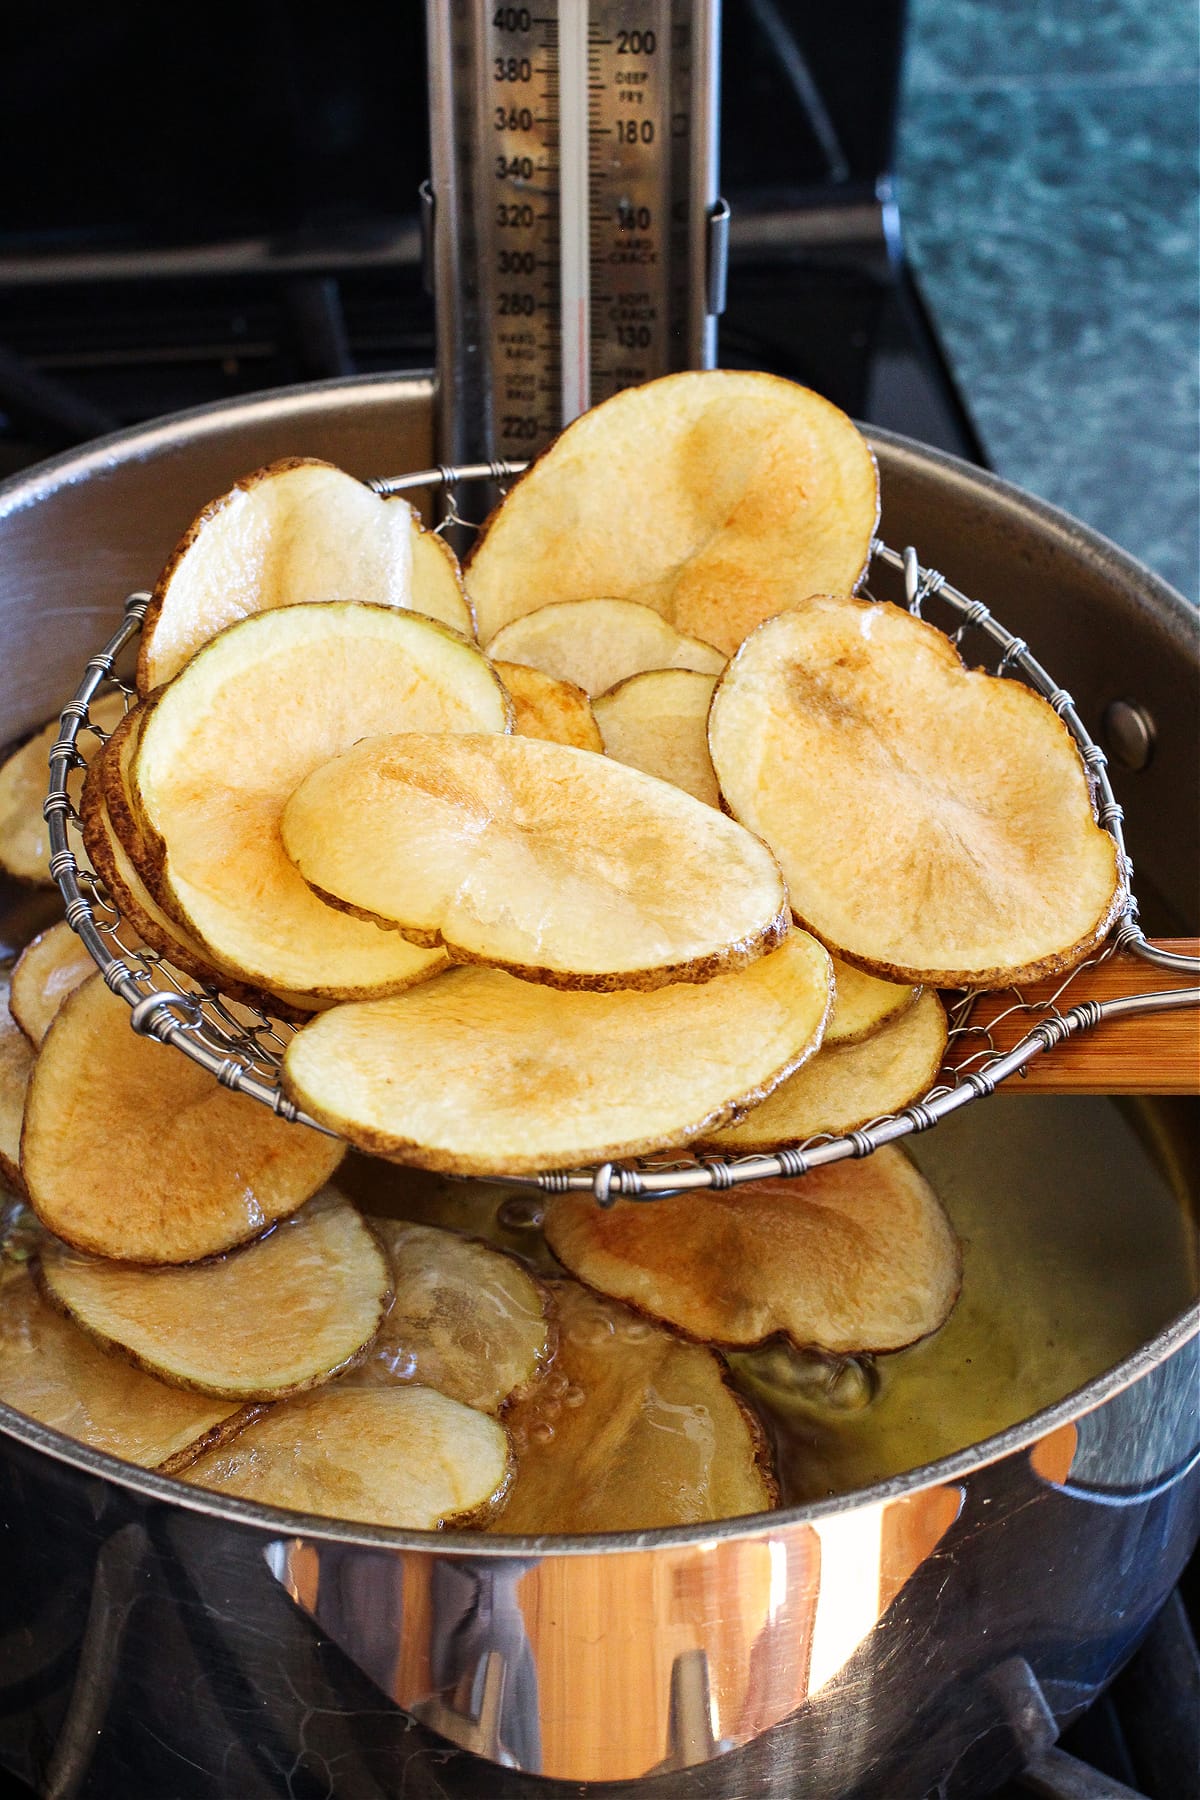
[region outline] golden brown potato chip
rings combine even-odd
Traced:
[[[183,1457],[190,1447],[213,1428],[237,1418],[241,1410],[237,1404],[179,1390],[156,1380],[119,1355],[107,1354],[42,1298],[27,1266],[0,1273],[0,1399],[25,1415],[92,1447],[148,1468]]]
[[[517,1476],[507,1505],[489,1529],[497,1533],[572,1533],[631,1530],[696,1523],[768,1510],[778,1503],[761,1430],[726,1382],[722,1365],[714,1354],[567,1280],[552,1283],[561,1336],[553,1367],[543,1383],[507,1416],[517,1452]]]
[[[482,1522],[501,1500],[510,1478],[510,1447],[507,1432],[497,1421],[429,1389],[415,1387],[357,1388],[340,1385],[285,1401],[248,1426],[231,1444],[199,1458],[183,1476],[190,1483],[272,1506],[375,1525],[428,1530]]]
[[[442,1229],[381,1217],[372,1223],[390,1258],[395,1300],[366,1358],[346,1379],[352,1385],[411,1383],[429,1387],[478,1410],[493,1413],[535,1384],[554,1347],[545,1290],[516,1259],[486,1244]]]
[[[176,548],[159,578],[146,614],[138,662],[138,690],[143,696],[173,678],[202,645],[230,624],[268,609],[301,603],[356,600],[421,611],[470,636],[474,623],[452,552],[428,532],[404,498],[383,500],[359,481],[331,465],[311,459],[289,459],[252,472],[201,511]]]
[[[102,1345],[119,1348],[143,1369],[174,1385],[236,1400],[277,1399],[324,1382],[352,1364],[376,1334],[390,1295],[390,1272],[377,1240],[350,1204],[332,1193],[320,1196],[251,1245],[222,1258],[187,1267],[148,1269],[82,1255],[51,1240],[40,1254],[41,1277],[49,1297]]]
[[[126,948],[132,936],[194,981],[217,988],[224,998],[288,1020],[302,1020],[327,1003],[313,996],[288,992],[272,993],[241,981],[217,962],[182,925],[166,912],[143,882],[111,822],[101,775],[109,755],[108,749],[89,770],[80,804],[83,841],[91,861],[127,928],[121,933]]]
[[[773,858],[760,841],[733,822],[660,781],[595,754],[519,736],[407,734],[362,742],[310,774],[282,811],[283,845],[305,879],[319,892],[361,916],[394,923],[420,942],[445,944],[455,962],[484,961],[539,982],[565,987],[648,989],[678,981],[697,981],[749,963],[777,944],[787,930],[787,898]]]
[[[48,724],[0,764],[0,871],[24,882],[52,886],[48,868],[50,849],[48,827],[42,811],[49,787],[49,754],[61,731],[58,719]],[[103,733],[113,731],[124,714],[125,700],[121,693],[111,693],[92,703],[90,717]],[[78,751],[89,762],[99,750],[102,740],[94,731],[84,730],[77,737]],[[77,805],[84,778],[82,769],[70,772],[66,786],[73,803]]]
[[[359,997],[397,991],[444,965],[446,959],[323,905],[286,857],[278,829],[285,801],[306,775],[361,738],[394,731],[507,732],[511,705],[490,662],[460,635],[415,612],[369,605],[311,603],[263,613],[229,628],[201,650],[154,703],[141,730],[133,768],[134,803],[163,861],[163,876],[189,929],[220,963],[256,986],[326,998]]]
[[[685,670],[656,670],[632,676],[596,699],[594,708],[607,755],[669,782],[714,808],[719,806],[720,796],[707,745],[707,718],[716,676]]]
[[[730,653],[759,621],[821,591],[851,590],[862,577],[878,517],[878,478],[870,449],[847,417],[814,393],[771,375],[721,370],[678,374],[622,391],[576,420],[517,483],[490,521],[467,565],[466,577],[485,644],[507,623],[551,602],[612,595],[649,604],[682,631]]]
[[[363,1148],[402,1163],[464,1174],[521,1173],[604,1161],[689,1142],[768,1091],[803,1061],[819,1040],[831,999],[832,975],[827,955],[811,938],[794,931],[780,948],[747,968],[700,985],[680,984],[645,993],[569,993],[522,981],[493,969],[455,969],[395,999],[334,1008],[300,1030],[286,1050],[283,1075],[287,1090],[315,1117]]]
[[[310,1128],[288,1124],[259,1103],[218,1085],[204,1069],[175,1050],[131,1031],[128,1008],[96,975],[69,995],[43,1042],[29,1087],[21,1143],[21,1168],[33,1207],[49,1230],[76,1249],[113,1259],[151,1265],[192,1262],[249,1241],[276,1220],[294,1212],[329,1178],[345,1147]]]
[[[549,676],[534,668],[517,663],[499,661],[494,664],[515,706],[515,731],[520,735],[561,743],[598,753],[603,751],[603,742],[586,692],[572,683]]]
[[[10,979],[7,972],[0,971],[0,1183],[21,1194],[26,1191],[20,1168],[20,1137],[26,1096],[34,1061],[34,1053],[26,1036],[17,1023],[10,1010]]]
[[[958,1244],[944,1211],[927,1182],[900,1151],[886,1146],[864,1161],[848,1160],[816,1169],[797,1181],[765,1180],[730,1189],[667,1196],[651,1205],[619,1201],[610,1209],[600,1209],[590,1195],[564,1194],[547,1200],[545,1234],[556,1255],[580,1280],[708,1343],[748,1347],[781,1333],[797,1345],[839,1353],[897,1349],[937,1330],[953,1308],[962,1275]]]
[[[823,1040],[823,1047],[860,1042],[914,1004],[921,990],[912,986],[883,981],[833,957],[836,988],[834,1009]]]
[[[715,691],[709,723],[710,751],[728,809],[774,848],[784,868],[794,913],[834,951],[885,979],[942,986],[1003,986],[1069,969],[1105,937],[1124,902],[1114,840],[1097,824],[1084,768],[1074,739],[1046,701],[1019,682],[967,670],[947,636],[897,606],[822,596],[761,626],[735,658]]]
[[[829,1046],[824,1043],[807,1064],[739,1122],[705,1137],[712,1147],[730,1155],[795,1146],[818,1134],[839,1135],[899,1110],[928,1091],[936,1079],[947,1045],[947,1022],[942,1004],[933,990],[925,990],[911,1007],[863,1040]]]
[[[680,668],[718,674],[725,666],[726,656],[712,645],[680,632],[651,607],[632,600],[597,598],[553,603],[539,608],[506,625],[487,646],[490,657],[533,666],[556,678],[572,682],[589,695],[599,695],[630,676],[646,670]]]
[[[64,921],[53,925],[30,942],[12,969],[10,1011],[34,1048],[40,1044],[49,1025],[66,996],[96,969],[96,964],[77,934]]]

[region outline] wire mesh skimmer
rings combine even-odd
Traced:
[[[66,919],[85,944],[109,987],[129,1004],[132,1029],[168,1043],[205,1068],[221,1084],[263,1103],[283,1117],[323,1130],[286,1097],[280,1083],[282,1057],[293,1028],[184,975],[164,957],[132,941],[128,926],[83,851],[68,780],[84,763],[78,740],[86,734],[104,738],[91,713],[97,699],[117,689],[132,703],[133,691],[116,672],[122,655],[139,636],[150,594],[139,591],[126,599],[122,623],[103,648],[88,660],[83,678],[61,716],[60,734],[50,753],[50,785],[45,807],[51,846],[49,869],[66,902]],[[908,1106],[841,1135],[821,1134],[774,1153],[723,1157],[674,1152],[591,1168],[496,1178],[549,1192],[590,1189],[602,1205],[620,1197],[649,1200],[688,1188],[724,1189],[767,1177],[798,1178],[815,1167],[854,1157],[936,1125],[941,1119],[990,1094],[1040,1053],[1106,1019],[1200,1004],[1200,987],[1070,1004],[1070,986],[1079,969],[1064,979],[1051,1000],[1030,1002],[1015,994],[1011,1011],[1029,1013],[1029,1027],[1010,1051],[998,1053],[990,1032],[971,1024],[972,995],[951,1001],[949,1045],[941,1081]],[[988,643],[992,673],[1022,679],[1046,699],[1074,737],[1087,772],[1100,823],[1113,836],[1126,877],[1129,903],[1103,948],[1082,969],[1121,950],[1177,973],[1200,975],[1200,962],[1150,945],[1139,926],[1132,870],[1122,834],[1122,813],[1107,778],[1105,753],[1088,735],[1070,696],[986,606],[965,596],[939,573],[922,566],[914,548],[898,552],[875,539],[869,567],[900,572],[906,605],[918,617],[932,610],[957,645],[970,637],[972,654]],[[472,527],[454,505],[455,490],[465,482],[501,483],[521,472],[522,464],[492,463],[430,469],[368,483],[381,496],[443,490],[451,502],[442,526]]]

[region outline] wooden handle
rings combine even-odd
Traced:
[[[1101,1021],[1099,1025],[1033,1057],[1022,1073],[1005,1084],[1005,1091],[1092,1094],[1175,1094],[1200,1092],[1200,1013],[1195,1006],[1129,1018]],[[1075,975],[1057,1003],[1062,1013],[1086,1000],[1103,1001],[1125,995],[1200,988],[1200,975],[1164,969],[1123,952]],[[1036,1015],[1011,1011],[1017,999],[1012,990],[980,994],[971,1013],[971,1026],[990,1026],[997,1051],[1010,1050],[1036,1021]],[[1026,1002],[1051,1001],[1064,982],[1061,976],[1029,985],[1021,991]],[[979,1051],[983,1040],[971,1034],[953,1046],[949,1060],[951,1068]],[[1155,940],[1155,947],[1195,958],[1200,952],[1200,939]]]

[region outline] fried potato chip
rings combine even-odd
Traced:
[[[921,990],[915,987],[881,980],[854,967],[835,956],[833,960],[836,988],[834,1008],[823,1039],[823,1048],[860,1042],[914,1004]]]
[[[738,1123],[711,1134],[711,1147],[727,1154],[764,1151],[797,1145],[818,1134],[839,1135],[899,1110],[928,1091],[934,1083],[945,1052],[947,1037],[946,1015],[935,992],[926,989],[910,1007],[863,1040],[823,1047],[806,1065]]]
[[[647,670],[679,668],[720,674],[727,657],[711,645],[679,631],[651,607],[632,600],[597,598],[558,602],[542,606],[505,626],[487,645],[491,657],[530,665],[556,678],[572,682],[591,696],[599,695],[630,676]]]
[[[27,1416],[92,1447],[147,1468],[186,1458],[189,1447],[215,1428],[235,1421],[242,1410],[237,1404],[179,1390],[153,1378],[119,1355],[106,1354],[69,1320],[63,1317],[42,1297],[27,1265],[0,1273],[0,1400]]]
[[[820,396],[769,374],[720,371],[681,373],[620,392],[572,423],[515,485],[490,520],[467,565],[466,577],[485,644],[506,624],[548,603],[606,595],[649,604],[679,629],[730,654],[758,622],[820,591],[852,590],[863,574],[878,518],[878,478],[871,450],[848,418]]]
[[[372,1223],[390,1258],[394,1296],[392,1307],[365,1359],[346,1379],[352,1386],[413,1383],[434,1389],[480,1411],[494,1413],[535,1384],[554,1349],[546,1291],[516,1259],[484,1243],[433,1227],[380,1217]]]
[[[707,1343],[746,1347],[783,1334],[796,1346],[840,1353],[899,1349],[939,1328],[953,1308],[961,1280],[961,1258],[955,1234],[933,1190],[902,1153],[889,1145],[862,1162],[850,1160],[812,1170],[802,1181],[764,1180],[728,1190],[666,1196],[651,1207],[619,1201],[610,1209],[599,1209],[590,1195],[563,1194],[547,1200],[544,1231],[555,1254],[578,1278]]]
[[[598,698],[593,705],[608,756],[669,782],[714,808],[719,806],[719,791],[708,750],[707,718],[716,676],[688,670],[654,670],[629,677]]]
[[[183,1476],[191,1484],[274,1506],[367,1524],[428,1530],[483,1522],[502,1499],[510,1478],[510,1444],[505,1428],[495,1420],[429,1389],[416,1387],[356,1388],[341,1385],[300,1396],[273,1408],[246,1428],[232,1444],[200,1457]]]
[[[1124,901],[1114,841],[1096,822],[1085,771],[1074,739],[1046,701],[1019,682],[967,670],[947,636],[897,606],[822,596],[763,625],[739,652],[715,691],[709,723],[710,751],[728,809],[774,848],[784,868],[794,914],[839,955],[887,979],[940,986],[999,987],[1067,970],[1107,935]]]
[[[130,934],[194,981],[218,988],[226,999],[293,1021],[302,1020],[329,1003],[309,995],[268,991],[245,983],[218,964],[186,929],[168,914],[145,886],[112,825],[100,776],[109,753],[108,749],[89,770],[79,808],[85,849],[127,928],[122,934],[127,946]]]
[[[686,1342],[618,1304],[564,1279],[553,1282],[560,1337],[554,1364],[545,1381],[507,1416],[517,1453],[517,1476],[505,1509],[489,1527],[493,1533],[574,1533],[646,1529],[688,1524],[770,1510],[779,1502],[760,1427],[728,1385],[722,1364],[708,1348]]]
[[[155,702],[142,728],[133,767],[134,803],[161,854],[164,875],[185,923],[218,962],[257,986],[330,998],[353,998],[397,991],[444,965],[446,959],[326,906],[312,893],[285,855],[279,829],[284,803],[306,775],[361,738],[394,731],[506,733],[512,707],[491,664],[475,646],[436,622],[412,612],[367,605],[317,603],[271,611],[231,627],[197,654]]]
[[[153,852],[132,801],[130,785],[133,759],[139,742],[141,729],[148,714],[149,702],[140,700],[126,712],[102,750],[89,767],[81,794],[80,811],[82,815],[90,794],[101,796],[112,831],[143,883],[150,882],[155,890],[160,889],[161,860]],[[161,896],[173,907],[170,894]],[[100,801],[92,799],[93,808]]]
[[[761,842],[733,822],[662,782],[601,756],[521,736],[409,734],[363,741],[307,776],[282,810],[282,844],[314,890],[364,917],[395,923],[416,941],[445,944],[454,962],[485,961],[533,980],[563,987],[648,989],[678,981],[699,981],[746,964],[774,946],[787,931],[787,897],[774,860]]]
[[[520,1173],[597,1162],[689,1142],[766,1093],[812,1053],[831,1002],[832,971],[825,951],[804,933],[792,932],[781,948],[744,969],[700,985],[681,984],[644,993],[565,993],[488,969],[455,969],[394,999],[334,1008],[300,1030],[285,1053],[283,1076],[288,1092],[316,1117],[363,1148],[400,1162],[464,1174]]]
[[[472,636],[473,620],[452,552],[422,526],[418,516],[403,498],[383,500],[361,482],[329,464],[311,459],[288,459],[250,473],[204,509],[185,533],[159,578],[146,613],[138,661],[138,690],[143,696],[174,677],[200,647],[232,623],[273,608],[301,603],[356,600],[416,610]]]
[[[324,1382],[353,1364],[373,1338],[386,1311],[391,1289],[389,1266],[375,1237],[350,1203],[331,1193],[319,1197],[244,1250],[190,1267],[147,1269],[82,1255],[51,1240],[41,1252],[40,1273],[48,1297],[103,1346],[118,1348],[143,1369],[174,1385],[240,1401],[278,1399]]]
[[[34,1061],[34,1053],[26,1036],[13,1016],[10,1006],[11,988],[9,973],[0,970],[0,1183],[20,1194],[25,1194],[25,1184],[21,1174],[19,1148],[26,1096]]]
[[[29,1086],[20,1150],[21,1168],[32,1205],[45,1226],[69,1245],[91,1254],[148,1265],[192,1262],[254,1238],[273,1222],[294,1212],[330,1177],[345,1147],[313,1130],[284,1122],[260,1104],[221,1086],[196,1062],[130,1029],[128,1007],[95,975],[69,995],[44,1039]]]
[[[12,1016],[35,1048],[40,1044],[52,1020],[66,996],[96,969],[96,965],[83,943],[69,925],[62,921],[48,928],[29,943],[13,968],[9,1001]]]
[[[515,706],[515,731],[520,735],[561,743],[598,753],[603,751],[603,742],[586,692],[571,682],[553,678],[530,666],[501,661],[494,664]]]
[[[59,721],[54,719],[0,764],[0,872],[27,883],[52,885],[47,866],[50,852],[48,827],[42,811],[49,784],[49,754],[60,733]],[[115,729],[126,708],[123,694],[111,693],[92,703],[90,718],[105,734]],[[76,746],[86,762],[92,760],[103,741],[91,730],[80,732]],[[73,803],[77,805],[84,777],[82,768],[69,773],[67,787]]]

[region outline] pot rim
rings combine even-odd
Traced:
[[[588,1535],[492,1536],[459,1530],[432,1532],[358,1524],[266,1506],[200,1489],[95,1450],[0,1403],[0,1433],[78,1471],[110,1482],[145,1501],[157,1501],[271,1534],[366,1548],[428,1553],[432,1551],[489,1559],[526,1556],[615,1554],[755,1538],[896,1500],[962,1477],[1023,1450],[1057,1428],[1074,1422],[1134,1384],[1200,1334],[1199,1299],[1123,1361],[1052,1405],[970,1447],[852,1493],[771,1512],[713,1521],[690,1527]],[[359,404],[385,404],[390,394],[411,395],[415,387],[432,391],[431,376],[418,372],[400,376],[387,374],[296,385],[184,411],[115,433],[41,463],[0,484],[0,518],[33,507],[59,489],[102,475],[121,464],[267,414],[303,415],[325,411],[334,391]],[[930,465],[1053,532],[1063,550],[1103,565],[1150,596],[1187,638],[1194,629],[1195,610],[1167,583],[1099,533],[999,477],[901,435],[864,426],[868,440]]]

